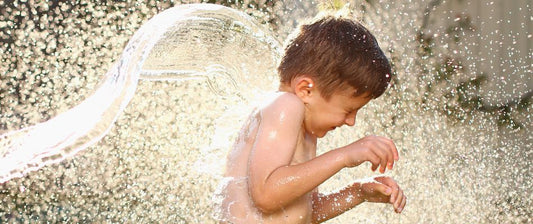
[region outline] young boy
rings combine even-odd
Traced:
[[[345,167],[355,167],[366,161],[372,163],[372,170],[379,169],[381,173],[393,168],[394,162],[398,160],[398,152],[393,142],[389,139],[377,136],[368,136],[348,145],[317,156],[316,151],[317,140],[336,128],[345,125],[353,126],[358,111],[372,99],[379,97],[386,89],[390,81],[391,68],[387,59],[373,35],[359,23],[347,19],[328,16],[322,18],[311,24],[302,26],[299,33],[286,48],[285,54],[278,68],[281,81],[280,92],[267,104],[253,113],[244,126],[228,158],[226,176],[218,194],[221,198],[217,213],[222,222],[233,223],[319,223],[339,215],[365,201],[388,203],[392,204],[396,212],[400,213],[405,205],[407,199],[394,180],[388,177],[376,177],[371,181],[354,183],[336,193],[324,195],[317,192],[317,187],[322,183]]]

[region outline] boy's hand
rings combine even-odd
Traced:
[[[344,151],[344,159],[346,167],[352,167],[357,166],[366,161],[372,162],[372,171],[374,171],[380,166],[380,172],[384,173],[387,168],[392,169],[395,161],[399,158],[397,149],[394,143],[389,139],[384,137],[378,136],[367,136],[353,143],[342,148]]]
[[[405,206],[407,198],[394,179],[384,176],[376,177],[369,181],[360,183],[360,187],[359,192],[363,200],[370,202],[375,202],[388,203],[392,204],[396,213],[401,213]]]

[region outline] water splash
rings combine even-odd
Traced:
[[[279,57],[279,44],[272,36],[268,35],[245,14],[222,6],[205,4],[199,5],[190,4],[172,8],[160,13],[140,28],[128,43],[120,59],[105,76],[95,93],[77,106],[45,122],[0,136],[1,159],[0,183],[38,169],[48,164],[57,163],[99,141],[109,130],[132,98],[140,78],[148,80],[172,80],[205,79],[214,92],[221,95],[238,94],[244,88],[251,88],[242,84],[246,83],[258,89],[273,90],[275,85],[273,69]],[[263,44],[264,48],[258,47],[251,52],[230,58],[226,54],[230,50],[228,42],[248,44],[258,46],[257,42]],[[252,62],[245,60],[262,55],[265,60]],[[202,35],[206,27],[218,35]],[[268,74],[257,74],[255,69],[273,72]],[[252,77],[251,72],[256,73]]]

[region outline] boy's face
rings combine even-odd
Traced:
[[[306,105],[306,112],[304,120],[305,131],[319,138],[323,137],[330,131],[345,124],[351,126],[355,125],[355,121],[358,110],[368,103],[372,99],[366,93],[356,97],[351,96],[355,89],[351,88],[348,90],[335,92],[328,101],[318,93],[318,89],[315,88],[316,93],[313,95]]]

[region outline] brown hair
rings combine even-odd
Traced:
[[[375,38],[364,26],[357,22],[349,19],[326,16],[311,24],[302,25],[297,36],[289,41],[285,49],[285,53],[278,68],[281,83],[290,83],[295,77],[306,74],[313,78],[323,97],[329,99],[334,92],[350,86],[356,89],[354,96],[359,96],[366,93],[372,98],[378,98],[387,88],[391,78],[391,67],[388,60],[380,48]]]

